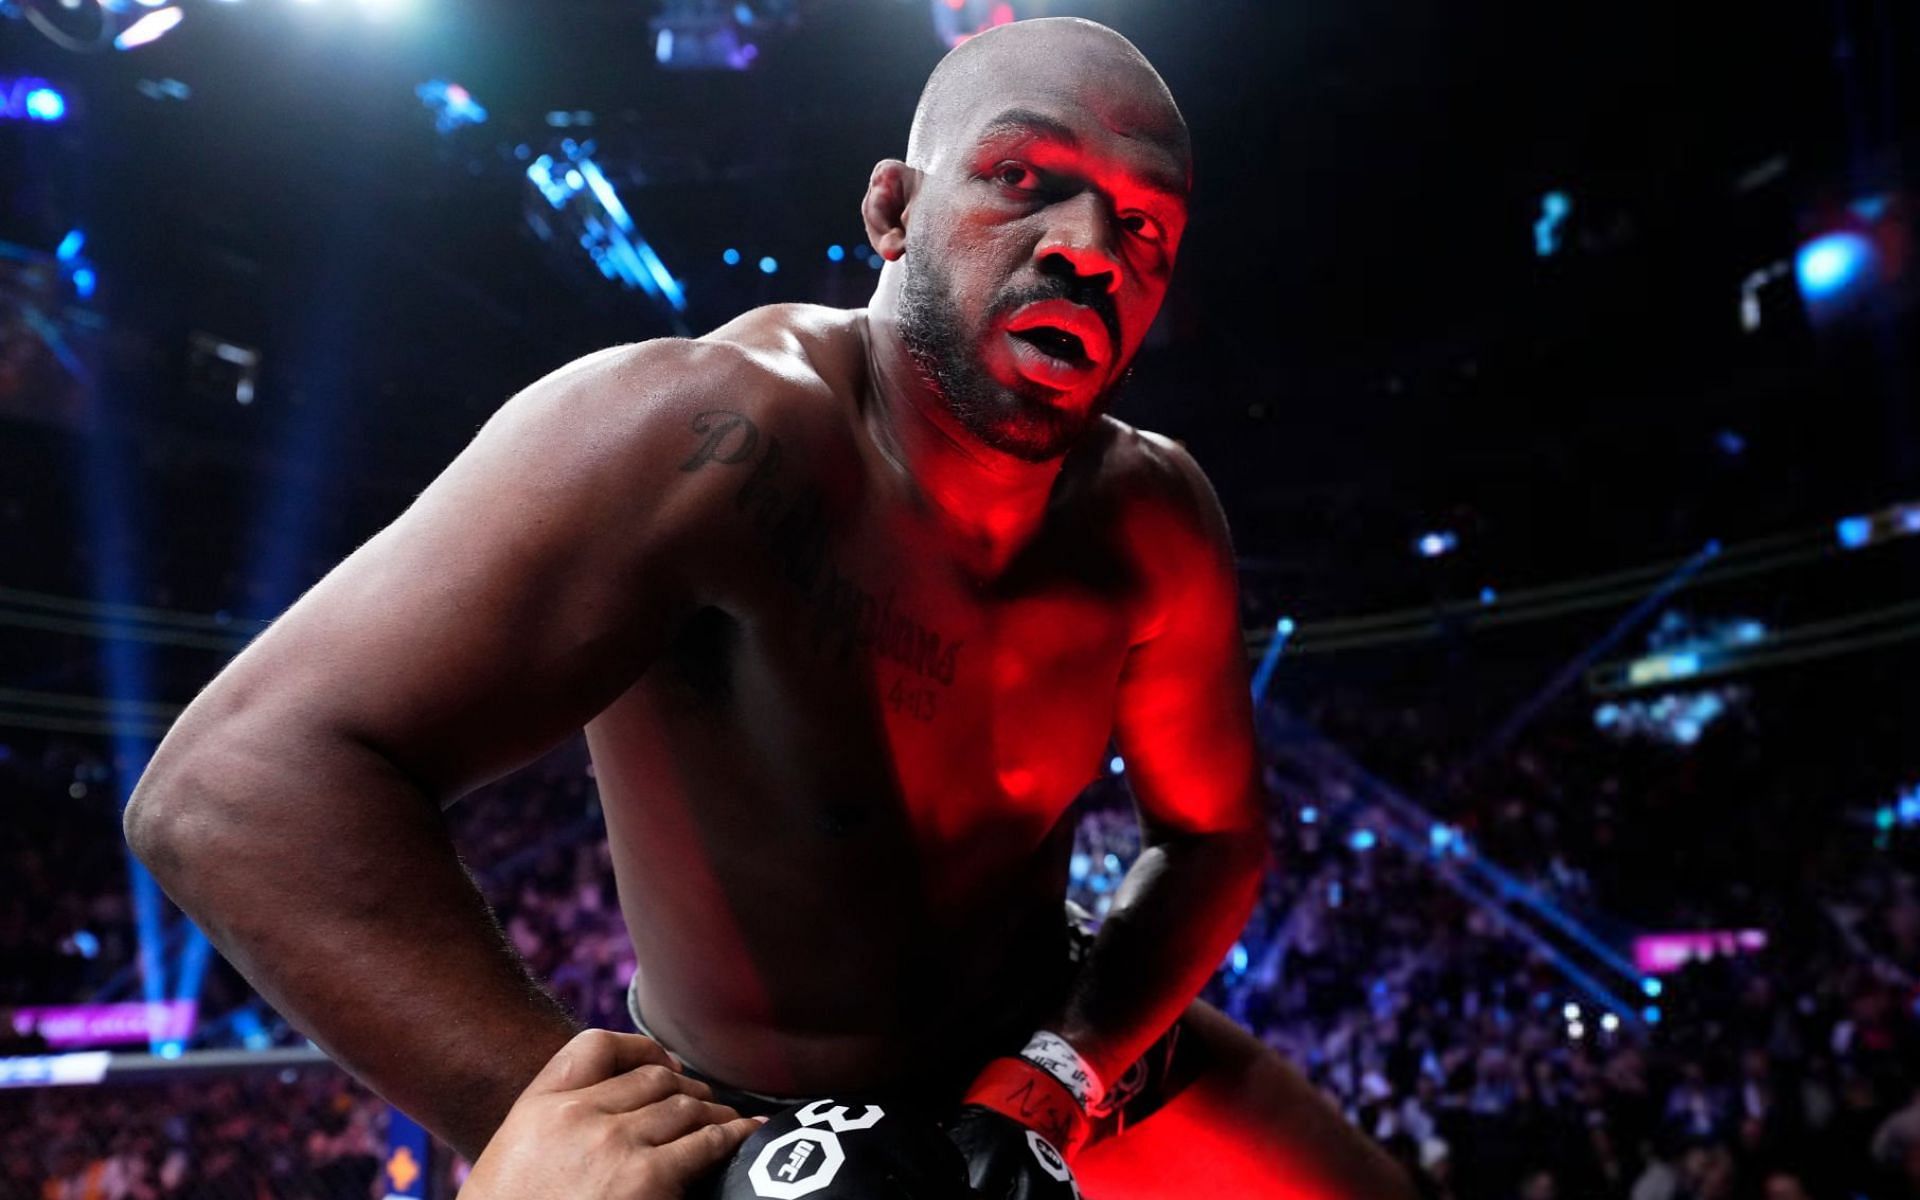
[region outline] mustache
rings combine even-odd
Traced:
[[[1114,355],[1119,354],[1124,343],[1114,297],[1104,288],[1090,281],[1077,281],[1057,278],[1048,282],[1005,295],[994,306],[990,317],[996,321],[1029,304],[1051,300],[1066,300],[1092,311],[1107,330]]]

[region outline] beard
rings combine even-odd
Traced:
[[[1125,377],[1124,371],[1083,410],[1064,408],[1053,402],[1054,390],[1025,381],[1009,386],[998,381],[986,371],[954,296],[949,275],[934,263],[909,261],[902,285],[899,325],[902,341],[923,379],[934,389],[963,429],[987,446],[1024,462],[1039,463],[1062,457],[1111,406]],[[1040,299],[1067,298],[1067,289],[1055,286],[1001,298],[990,310],[986,325],[999,315]]]

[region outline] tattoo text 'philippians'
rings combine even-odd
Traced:
[[[777,435],[765,435],[744,415],[727,410],[711,410],[696,414],[690,426],[701,441],[680,468],[689,473],[714,464],[733,468],[751,464],[735,497],[735,505],[747,513],[758,538],[784,576],[801,591],[812,614],[816,644],[841,655],[864,648],[919,675],[947,686],[953,682],[960,641],[944,638],[896,606],[894,588],[879,598],[839,571],[828,552],[829,535],[822,492],[804,480],[786,478],[782,447]],[[909,713],[929,720],[933,709],[930,693],[924,705],[915,702]]]

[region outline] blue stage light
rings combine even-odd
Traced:
[[[1362,828],[1351,834],[1349,840],[1349,845],[1352,850],[1362,853],[1370,851],[1377,845],[1377,836],[1369,829]]]
[[[1249,954],[1245,946],[1240,943],[1235,943],[1230,954],[1231,969],[1236,974],[1243,974],[1247,971],[1249,964]]]
[[[826,252],[828,260],[832,262],[842,262],[846,256],[846,252],[843,246],[837,244],[833,244],[828,247]]]
[[[59,92],[49,87],[39,87],[28,92],[24,101],[24,107],[27,115],[32,119],[50,123],[60,121],[66,115],[67,105],[64,96]]]
[[[1483,587],[1479,594],[1480,603],[1484,605],[1490,605],[1496,602],[1497,598],[1497,593],[1495,589],[1491,587]]]
[[[1440,557],[1455,550],[1458,544],[1458,535],[1451,531],[1434,531],[1421,535],[1416,544],[1417,551],[1422,557],[1435,558]]]
[[[722,258],[726,265],[731,266],[738,265],[742,260],[741,252],[733,248],[729,248],[723,251]]]
[[[761,272],[770,275],[776,273],[778,269],[778,264],[776,259],[770,256],[760,258],[758,265]]]
[[[184,1045],[178,1041],[167,1041],[156,1047],[155,1051],[159,1057],[167,1059],[176,1059],[181,1057],[184,1051]]]
[[[469,91],[460,84],[436,78],[421,84],[414,89],[416,96],[435,116],[436,131],[444,135],[450,134],[465,126],[487,123],[489,115],[485,107],[477,102]],[[526,159],[526,153],[519,153],[519,158]]]
[[[1841,546],[1848,549],[1856,549],[1867,545],[1872,540],[1873,524],[1870,518],[1865,516],[1849,516],[1839,520],[1836,525],[1836,535]]]
[[[63,262],[69,262],[76,258],[84,246],[86,237],[82,231],[76,229],[69,232],[63,239],[56,251],[56,257]]]
[[[1642,979],[1641,988],[1644,994],[1650,998],[1657,998],[1662,994],[1663,988],[1661,981],[1655,978],[1650,977]]]
[[[1647,1025],[1656,1025],[1660,1023],[1661,1017],[1661,1009],[1657,1006],[1648,1006],[1641,1011],[1643,1019]]]
[[[1564,192],[1551,191],[1542,198],[1541,213],[1534,226],[1536,252],[1539,257],[1549,257],[1561,249],[1562,241],[1561,227],[1571,212],[1571,200]]]
[[[1848,289],[1870,270],[1874,256],[1872,243],[1860,234],[1852,232],[1835,232],[1816,238],[1802,246],[1796,260],[1796,275],[1803,295],[1810,301],[1816,302],[1829,299]]]
[[[1300,823],[1311,825],[1317,822],[1320,814],[1318,808],[1312,805],[1306,805],[1301,808],[1299,815]]]
[[[1111,758],[1108,764],[1109,770],[1111,774],[1118,775],[1123,773],[1125,768],[1123,757],[1116,755]]]

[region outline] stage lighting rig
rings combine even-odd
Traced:
[[[666,308],[677,326],[688,305],[684,290],[637,228],[615,188],[595,158],[596,143],[567,138],[552,151],[538,156],[525,168],[529,187],[525,217],[535,234],[550,245],[576,252],[583,249],[603,278],[643,292]]]

